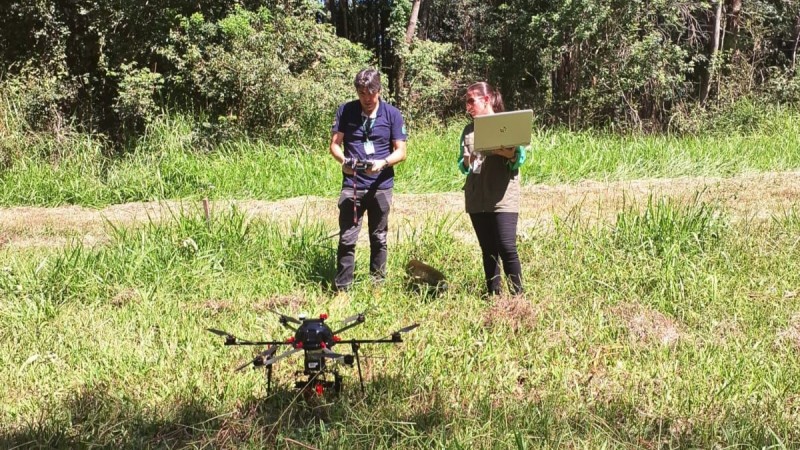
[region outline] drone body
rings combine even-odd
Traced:
[[[250,361],[238,367],[238,371],[250,366],[267,368],[267,390],[271,390],[272,369],[275,363],[300,351],[304,352],[303,374],[309,377],[303,381],[296,381],[295,387],[299,389],[311,389],[319,395],[331,388],[337,393],[341,392],[342,383],[338,369],[340,365],[350,366],[357,365],[362,392],[364,391],[363,377],[361,372],[359,350],[362,344],[389,343],[402,343],[401,334],[413,330],[418,324],[407,326],[391,334],[388,338],[372,339],[340,339],[339,334],[365,322],[364,312],[344,319],[342,327],[334,332],[326,323],[327,314],[323,314],[316,318],[309,319],[302,315],[297,319],[272,311],[279,315],[279,323],[295,334],[284,341],[257,341],[241,340],[226,332],[209,328],[210,332],[225,337],[225,345],[267,345],[266,349]],[[331,349],[338,344],[350,344],[351,354],[336,353]],[[277,350],[282,346],[290,347],[282,353],[276,356]],[[326,379],[328,374],[333,375],[333,380]]]

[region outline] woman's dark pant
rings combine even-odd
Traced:
[[[355,260],[355,250],[365,211],[367,214],[370,245],[370,274],[375,279],[382,280],[385,276],[387,256],[387,242],[388,220],[392,196],[392,188],[368,191],[360,190],[356,193],[356,209],[354,214],[352,189],[342,189],[338,203],[340,232],[337,253],[337,272],[334,282],[337,290],[345,290],[349,289],[354,280]]]
[[[502,213],[474,213],[469,215],[481,248],[486,283],[489,295],[495,295],[501,293],[501,285],[500,264],[501,260],[507,279],[511,294],[515,295],[523,292],[521,276],[521,266],[516,245],[516,236],[518,217],[518,213],[500,212]]]

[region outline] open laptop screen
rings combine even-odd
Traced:
[[[530,145],[532,120],[532,110],[519,110],[474,117],[474,150],[481,152],[490,152],[497,149],[509,147],[524,146]]]

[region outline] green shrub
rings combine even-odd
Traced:
[[[404,111],[408,120],[417,123],[430,123],[444,112],[459,94],[455,81],[458,77],[458,72],[446,69],[453,64],[454,45],[447,43],[439,43],[430,41],[416,40],[407,53],[405,62],[407,69],[405,75],[406,91],[403,96],[405,100]]]
[[[3,105],[4,124],[0,130],[6,133],[34,131],[44,131],[56,133],[63,133],[67,131],[69,118],[65,117],[63,112],[67,105],[73,103],[77,97],[77,84],[62,73],[57,73],[50,70],[27,65],[18,75],[8,77],[0,81],[0,101]]]
[[[171,44],[160,51],[178,68],[177,73],[168,77],[168,81],[202,99],[202,106],[210,116],[207,127],[211,134],[228,135],[230,130],[267,136],[271,139],[298,141],[305,136],[314,136],[328,127],[337,104],[353,97],[352,79],[357,71],[369,64],[369,53],[357,45],[336,37],[332,28],[315,23],[310,17],[275,14],[264,8],[254,12],[239,8],[218,22],[208,22],[198,12],[190,17],[181,17],[179,26],[171,35]]]
[[[118,71],[111,72],[119,78],[118,87],[118,93],[113,106],[123,127],[128,128],[140,128],[145,124],[150,123],[157,114],[159,110],[154,97],[164,84],[162,75],[145,68],[137,68],[135,63],[121,65]]]

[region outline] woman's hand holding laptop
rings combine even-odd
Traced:
[[[511,159],[515,158],[516,153],[516,149],[511,147],[504,147],[506,148],[502,148],[491,151],[493,155],[498,155],[510,160]]]

